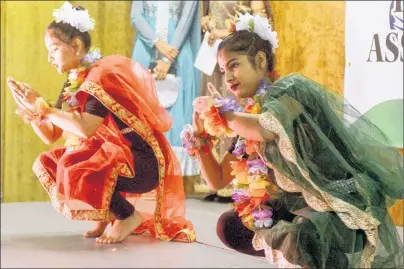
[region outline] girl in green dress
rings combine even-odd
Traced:
[[[339,96],[300,74],[294,73],[272,82],[268,75],[274,68],[274,50],[277,46],[276,34],[268,24],[256,17],[247,14],[240,17],[235,26],[235,31],[220,44],[218,55],[218,63],[225,77],[227,85],[233,95],[245,101],[242,107],[230,97],[223,98],[210,84],[210,96],[197,98],[194,102],[195,109],[193,126],[187,126],[182,133],[183,144],[190,154],[198,159],[205,179],[212,189],[219,190],[233,181],[235,188],[233,193],[234,209],[223,214],[219,219],[217,227],[218,236],[226,246],[243,253],[267,257],[269,261],[281,267],[330,268],[399,268],[403,266],[402,243],[387,210],[394,201],[403,197],[403,170],[402,159],[397,151],[387,146],[383,133]],[[234,137],[234,144],[218,163],[210,151],[211,137],[222,135]]]

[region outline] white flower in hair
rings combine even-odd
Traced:
[[[262,39],[267,40],[271,43],[274,53],[276,48],[278,48],[277,32],[273,31],[271,25],[269,24],[267,19],[257,15],[255,17],[248,13],[246,13],[241,15],[235,23],[236,31],[246,30],[258,34]]]
[[[66,1],[62,6],[60,9],[56,9],[53,13],[54,18],[57,23],[62,22],[67,23],[79,30],[81,32],[86,32],[94,29],[94,19],[90,18],[90,17],[87,10],[78,10],[74,9],[72,5],[68,2]]]
[[[236,31],[247,30],[251,32],[254,30],[250,28],[252,27],[254,22],[254,18],[251,14],[247,13],[245,14],[240,16],[237,20],[235,26],[236,24]]]

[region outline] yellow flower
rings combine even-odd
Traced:
[[[244,225],[250,229],[254,229],[254,220],[251,215],[247,216],[246,216],[242,218],[242,221]]]
[[[251,183],[263,181],[267,181],[268,176],[265,174],[256,174],[252,175],[249,175],[249,183]]]
[[[250,183],[249,186],[250,190],[262,190],[262,189],[266,190],[266,187],[270,185],[271,184],[267,181],[260,181],[258,182]]]
[[[235,174],[235,178],[239,184],[248,184],[248,173],[240,173],[236,175]]]
[[[243,222],[248,222],[252,220],[253,220],[253,218],[251,214],[249,214],[247,215],[242,217]]]
[[[251,197],[261,197],[266,195],[266,189],[249,189],[248,191],[248,195]]]
[[[261,107],[259,103],[255,103],[252,108],[251,110],[251,114],[259,114],[261,110]]]

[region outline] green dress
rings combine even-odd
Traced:
[[[260,143],[258,152],[272,170],[281,194],[276,202],[281,209],[292,213],[295,217],[287,219],[277,219],[271,228],[256,230],[252,245],[258,250],[264,249],[269,260],[288,267],[295,265],[313,268],[398,268],[403,267],[402,243],[387,210],[396,200],[403,198],[403,169],[402,158],[396,150],[388,146],[388,142],[382,132],[340,97],[313,81],[306,78],[299,74],[293,73],[275,82],[262,99],[262,109],[258,120],[264,128],[279,135],[275,141]],[[351,125],[349,119],[356,119]]]

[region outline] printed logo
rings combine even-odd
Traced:
[[[367,62],[387,62],[391,63],[394,62],[399,61],[403,62],[403,49],[404,45],[403,34],[403,0],[393,0],[390,5],[389,14],[389,25],[390,31],[385,33],[375,33],[372,40],[368,57]]]

